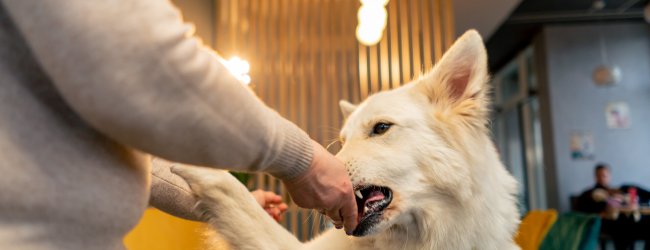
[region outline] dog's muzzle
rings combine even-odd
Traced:
[[[363,186],[355,188],[355,193],[358,210],[358,224],[352,234],[354,236],[363,236],[369,233],[372,228],[378,223],[380,222],[384,211],[392,201],[392,190],[386,187],[378,186]]]

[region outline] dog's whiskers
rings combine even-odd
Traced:
[[[327,144],[325,148],[329,150],[331,146],[338,142],[341,142],[337,139],[333,139],[329,144]]]
[[[309,220],[313,218],[314,212],[314,210],[306,210],[310,212],[307,213],[307,216],[303,222],[304,223],[305,223]]]

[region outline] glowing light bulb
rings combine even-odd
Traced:
[[[247,74],[250,70],[250,66],[248,62],[239,58],[240,57],[235,56],[228,60],[228,63],[229,67],[233,73],[240,75],[241,74]]]
[[[245,85],[249,85],[251,81],[251,77],[248,75],[243,75],[241,78],[241,80]]]
[[[381,39],[383,35],[383,28],[378,28],[377,26],[367,25],[360,25],[359,27],[358,25],[356,32],[356,36],[359,41],[360,42],[365,45],[370,46],[377,44]]]
[[[383,31],[387,24],[388,13],[385,6],[390,0],[361,0],[362,6],[359,8],[357,16],[358,20],[358,25],[356,31],[356,36],[359,42],[367,46],[371,46],[377,44],[381,39],[383,35]]]
[[[382,6],[372,5],[364,5],[359,8],[358,14],[358,20],[360,24],[378,24],[382,22],[384,27],[387,19],[387,13],[386,9]]]
[[[243,83],[247,85],[251,82],[251,78],[248,74],[250,70],[250,65],[246,60],[242,60],[242,59],[236,56],[235,56],[226,61],[224,61],[224,64],[229,71],[239,80]]]

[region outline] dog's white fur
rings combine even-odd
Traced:
[[[371,231],[370,235],[362,237],[349,237],[341,230],[329,230],[304,245],[268,216],[236,179],[224,172],[200,168],[176,168],[172,170],[185,178],[201,200],[198,207],[211,224],[234,249],[519,249],[512,239],[519,221],[515,198],[517,182],[504,168],[490,138],[487,127],[488,117],[487,56],[482,40],[476,31],[467,31],[449,50],[433,69],[419,79],[394,90],[378,93],[370,97],[358,106],[342,101],[340,106],[347,120],[341,132],[342,148],[337,157],[345,163],[354,185],[369,184],[389,187],[393,192],[393,202],[385,209],[381,220]],[[381,135],[368,136],[378,121],[393,124],[387,132]]]

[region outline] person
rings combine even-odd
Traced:
[[[150,201],[151,155],[184,164],[232,169],[239,171],[263,171],[281,179],[297,206],[322,210],[339,226],[350,232],[355,228],[357,212],[352,186],[343,164],[296,126],[263,104],[253,93],[230,74],[217,55],[191,36],[191,27],[182,23],[179,13],[169,1],[157,0],[88,1],[84,0],[52,1],[23,0],[0,0],[0,160],[0,249],[123,249],[122,238],[138,221]]]
[[[615,249],[630,249],[634,244],[634,240],[641,239],[647,242],[645,249],[650,249],[650,234],[648,218],[644,217],[636,218],[632,215],[627,215],[619,213],[622,209],[633,208],[639,204],[629,204],[628,200],[626,196],[632,186],[627,185],[620,188],[613,188],[610,183],[611,176],[609,166],[604,163],[599,163],[594,167],[595,185],[581,193],[577,202],[577,210],[581,212],[598,214],[602,219],[601,230],[601,234],[611,237],[614,243]],[[635,191],[638,188],[639,192],[648,192],[640,188],[634,186]]]
[[[603,163],[599,163],[594,168],[595,185],[592,187],[582,192],[578,199],[578,210],[583,212],[600,214],[604,216],[607,211],[608,205],[615,207],[620,207],[623,197],[621,191],[610,187],[610,178],[611,178],[609,169],[607,165]]]

